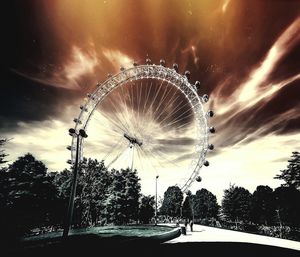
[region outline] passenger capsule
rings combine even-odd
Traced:
[[[206,94],[205,93],[202,97],[202,99],[204,102],[208,102],[209,98],[210,97]]]
[[[146,60],[146,64],[149,65],[153,62],[150,61],[152,60],[148,58]]]
[[[205,165],[203,166],[209,166],[209,163],[206,159],[203,164]]]
[[[196,179],[197,182],[201,182],[202,180],[203,179],[199,176],[197,176]]]
[[[165,67],[166,62],[164,61],[166,60],[161,59],[160,61],[160,65]]]
[[[213,117],[214,116],[214,112],[211,110],[210,109],[207,113],[207,114],[209,117]]]
[[[173,64],[173,68],[178,74],[179,68],[179,67],[177,63],[175,63]]]
[[[185,71],[185,73],[184,74],[188,81],[189,79],[190,81],[190,71]]]
[[[74,121],[76,123],[81,124],[82,123],[78,118],[74,118],[73,122]]]
[[[86,113],[88,111],[87,108],[82,105],[81,104],[80,109],[85,111]]]
[[[214,132],[215,134],[215,128],[214,127],[210,127],[209,130],[209,132],[213,134]]]

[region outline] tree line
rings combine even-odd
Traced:
[[[280,173],[273,178],[285,181],[278,188],[273,189],[266,185],[258,185],[253,193],[242,187],[234,185],[230,185],[228,189],[224,190],[224,194],[220,206],[217,202],[217,199],[215,195],[204,188],[199,190],[194,195],[189,191],[185,198],[179,187],[175,186],[169,187],[164,194],[162,205],[160,209],[160,214],[170,217],[178,217],[186,219],[194,219],[202,224],[209,225],[214,225],[218,222],[220,226],[228,228],[235,227],[235,228],[242,227],[242,230],[256,231],[261,224],[261,229],[266,229],[267,226],[279,231],[280,236],[283,228],[287,229],[289,233],[294,227],[297,233],[292,239],[300,240],[300,204],[300,153],[295,151],[290,158],[286,169],[280,171]],[[265,234],[272,234],[269,230]]]
[[[259,224],[269,226],[283,226],[300,227],[300,205],[300,156],[299,152],[293,152],[286,169],[281,171],[275,178],[285,181],[282,185],[274,190],[267,185],[259,185],[252,195],[247,189],[232,184],[225,191],[220,205],[218,204],[216,196],[205,188],[200,189],[194,194],[188,192],[185,196],[178,186],[170,186],[165,192],[161,206],[158,211],[159,217],[181,218],[192,219],[203,224],[210,224],[218,222],[223,224],[234,223],[236,227],[241,224]],[[66,215],[72,180],[72,169],[68,169],[58,172],[49,172],[44,163],[36,159],[32,154],[29,153],[18,158],[15,162],[0,169],[0,228],[8,236],[14,237],[26,234],[36,228],[47,227],[55,230],[61,229]],[[108,170],[103,161],[84,158],[79,167],[79,173],[74,208],[73,223],[74,227],[82,227],[111,224],[148,223],[153,221],[155,204],[154,196],[141,194],[140,180],[136,170],[127,169],[115,170]],[[0,150],[0,164],[4,165],[6,154]],[[4,145],[6,141],[1,139],[0,146]]]
[[[16,237],[21,236],[32,231],[32,229],[45,227],[44,228],[55,230],[61,229],[65,220],[70,193],[71,185],[73,176],[71,170],[66,169],[60,172],[48,172],[47,168],[44,163],[36,159],[32,154],[29,153],[20,157],[14,162],[6,167],[0,168],[0,229],[6,236]],[[154,214],[154,196],[146,195],[141,194],[140,178],[137,175],[137,170],[125,169],[118,170],[112,169],[109,172],[102,161],[84,158],[79,167],[79,173],[74,207],[73,224],[76,227],[85,227],[89,226],[113,224],[118,225],[132,223],[149,223]]]
[[[280,223],[300,227],[300,189],[300,156],[299,152],[293,152],[292,156],[288,163],[287,169],[281,171],[281,173],[275,176],[275,179],[280,179],[285,182],[279,187],[273,189],[266,185],[258,185],[252,195],[248,190],[242,187],[234,185],[230,185],[228,189],[224,190],[224,194],[221,202],[221,206],[217,203],[217,199],[215,195],[204,188],[197,191],[194,195],[189,191],[185,198],[178,186],[169,187],[164,194],[163,202],[159,212],[165,215],[189,218],[204,219],[222,219],[234,222],[242,222],[247,223],[251,222],[259,224],[272,225]]]

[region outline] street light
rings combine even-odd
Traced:
[[[74,134],[77,138],[76,147],[76,154],[75,163],[74,167],[72,184],[68,207],[67,217],[65,222],[63,234],[63,238],[67,238],[71,224],[73,215],[74,201],[75,196],[76,192],[78,169],[79,147],[80,137],[84,138],[88,137],[85,131],[86,130],[80,129],[78,134],[75,129],[71,128],[70,130],[69,128],[69,135],[74,136]]]
[[[155,225],[157,225],[157,181],[159,177],[157,174],[156,179],[156,183],[155,198]]]

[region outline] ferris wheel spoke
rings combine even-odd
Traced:
[[[103,122],[103,119],[101,119],[98,117],[93,118],[100,123],[101,123],[101,130],[105,132],[107,132],[105,133],[112,136],[119,135],[120,135],[120,131],[117,129],[120,129],[116,126],[112,126],[108,127],[107,124],[107,123],[111,124],[110,118],[109,120],[102,112],[102,114],[103,118],[108,122]]]
[[[138,121],[140,116],[139,114],[140,110],[141,96],[142,89],[143,85],[142,80],[140,84],[137,88],[138,102],[138,107],[137,105],[138,111],[137,113],[138,117]]]
[[[177,130],[177,131],[181,129],[182,128],[187,127],[187,123],[184,123],[178,126],[176,126],[173,128]],[[200,139],[200,138],[199,137],[199,139]]]
[[[152,89],[152,80],[150,84],[150,90],[148,85],[149,85],[148,81],[147,80],[147,84],[145,88],[146,88],[145,93],[146,96],[145,99],[143,106],[142,117],[143,115],[142,123],[142,127],[145,127],[145,124],[148,120],[147,113],[149,112],[145,113],[145,112],[149,97],[150,93]]]
[[[149,154],[161,167],[165,167],[164,164],[162,164],[158,157],[154,154],[153,153],[153,152],[149,150],[145,150],[145,152]]]
[[[166,113],[163,112],[161,112],[159,116],[156,118],[159,122],[158,125],[160,125],[160,126],[165,122],[171,117],[172,117],[173,113],[173,111],[169,111],[168,113],[167,111],[167,115],[164,117],[161,116]],[[173,100],[175,101],[173,101],[166,106],[165,109],[168,110],[167,108],[168,106],[172,107],[173,103],[177,101],[176,100],[180,97],[178,96]],[[162,117],[162,119],[160,121],[158,120]],[[182,100],[181,102],[178,104],[181,104]]]
[[[163,103],[167,90],[168,90],[167,85],[165,86],[164,87],[163,95],[160,97],[160,100],[153,113],[153,114],[154,119],[157,112]]]
[[[167,121],[170,117],[175,116],[176,113],[183,108],[186,104],[182,105],[180,104],[184,101],[182,99],[177,105],[177,106],[173,111],[169,113],[170,114],[166,116],[163,120],[159,122],[159,125],[163,124],[166,120]],[[172,102],[171,104],[173,104],[177,99],[176,97]],[[178,95],[177,97],[179,97]]]
[[[192,115],[193,117],[193,113],[190,113],[190,114],[179,119],[175,119],[171,122],[167,124],[166,124],[160,128],[162,129],[170,126],[176,124],[181,121],[186,119],[187,118],[191,117]],[[180,115],[183,116],[183,115],[184,114]]]
[[[137,85],[137,96],[138,100],[137,103],[138,101],[137,112],[137,120],[140,121],[140,111],[141,95],[143,85],[142,80],[140,85]],[[142,126],[137,126],[137,129],[140,135],[142,134],[141,129]]]
[[[119,104],[120,102],[120,107],[124,107],[123,108],[121,111],[123,118],[123,120],[125,124],[126,128],[130,129],[130,127],[127,121],[128,115],[126,103],[122,97],[121,96],[119,91],[117,91],[117,94],[119,101],[120,99]],[[123,114],[123,110],[125,109],[125,114]]]
[[[118,113],[120,113],[117,108],[115,104],[111,99],[110,97],[109,100],[110,102],[114,108],[116,112],[116,115],[113,116],[117,119],[117,123],[118,121],[119,123],[124,129],[124,130],[128,132],[128,127],[127,129],[126,125],[123,124],[122,119],[121,120],[118,116]]]
[[[152,161],[150,161],[149,157],[146,152],[145,149],[141,148],[138,149],[141,151],[141,155],[144,155],[144,158],[143,159],[148,162],[148,165],[153,167],[154,170],[157,175],[158,173],[158,172],[155,166]]]
[[[180,114],[180,115],[173,119],[168,123],[163,125],[161,128],[164,128],[177,123],[180,121],[181,121],[193,115],[193,113],[191,113],[186,116],[184,115],[190,111],[190,109],[187,109],[187,110]]]
[[[103,111],[104,112],[99,112],[105,120],[107,122],[103,122],[103,120],[97,117],[96,116],[96,120],[100,121],[102,123],[101,125],[106,128],[106,130],[110,132],[111,130],[117,132],[116,129],[116,128],[121,130],[122,132],[123,130],[123,128],[119,127],[111,117]],[[108,127],[106,124],[112,124],[113,126]]]
[[[131,119],[134,124],[134,127],[137,128],[138,126],[138,124],[136,120],[135,110],[134,109],[135,105],[134,98],[133,83],[130,84],[131,87],[130,87],[132,94],[130,93],[131,105]],[[131,96],[132,95],[132,98]]]
[[[179,105],[173,113],[175,116],[176,113],[184,108],[189,105],[189,102],[184,103],[186,104],[180,105]]]
[[[175,91],[171,98],[169,100],[166,104],[164,109],[168,109],[168,107],[173,105],[174,101],[175,103],[176,101],[179,97],[179,95],[173,99],[173,95],[174,97],[176,93],[176,91]],[[172,113],[171,111],[160,123],[159,121],[159,124],[165,120],[165,118],[168,119]],[[164,112],[162,111],[161,111],[159,116],[155,119],[158,120],[159,120],[159,119]],[[180,104],[182,101],[178,104],[180,105]]]
[[[145,171],[147,170],[144,170],[143,161],[140,151],[141,151],[138,147],[137,149],[137,155],[139,162],[139,163],[141,167],[141,171]]]
[[[103,160],[107,159],[110,155],[117,147],[117,146],[121,145],[122,139],[124,138],[121,138],[117,143],[113,145],[114,146],[110,148],[110,151],[101,159]]]
[[[159,156],[166,160],[167,162],[179,168],[181,167],[174,162],[170,160],[166,157],[166,154],[159,150],[158,151]]]
[[[126,121],[129,130],[131,130],[132,125],[131,124],[128,119],[130,118],[128,117],[132,117],[132,115],[130,116],[128,108],[127,98],[129,95],[129,102],[130,100],[130,93],[128,88],[126,94],[124,94],[124,90],[123,87],[121,87],[122,95],[126,95],[126,101],[124,103],[125,110],[127,118],[127,123]],[[120,93],[119,94],[120,96]],[[121,99],[121,96],[120,97]]]
[[[146,105],[147,105],[150,93],[152,89],[152,80],[150,84],[150,89],[148,91],[146,99],[144,103],[143,114],[145,117],[144,113],[145,114]],[[147,84],[147,89],[148,87],[148,82]]]
[[[163,114],[163,111],[167,108],[168,104],[172,98],[172,96],[166,104],[165,101],[168,97],[170,93],[171,91],[172,93],[172,87],[168,84],[167,83],[165,87],[166,89],[163,96],[162,96],[161,100],[154,113],[154,117],[161,106],[165,106],[164,107],[160,112],[160,113],[159,117],[160,116],[162,112]],[[175,91],[173,95],[173,97],[176,92],[177,91]],[[157,116],[156,119],[157,120],[158,120]]]
[[[122,154],[126,151],[128,147],[124,148],[126,149],[121,149],[112,161],[107,165],[107,169],[120,158]]]
[[[164,81],[162,81],[159,85],[159,87],[155,94],[154,98],[152,100],[151,104],[148,109],[146,115],[147,117],[148,115],[148,114],[151,110],[152,112],[153,105],[155,102],[160,91],[162,85]]]
[[[125,129],[121,127],[113,118],[106,114],[105,113],[105,112],[100,113],[111,123],[116,127],[120,129],[122,132],[123,133],[127,132],[125,131],[127,130],[123,130]]]

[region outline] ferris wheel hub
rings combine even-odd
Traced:
[[[132,148],[132,146],[137,145],[141,147],[143,143],[138,139],[134,137],[129,136],[128,134],[124,133],[124,137],[129,141],[131,147],[129,148]]]

